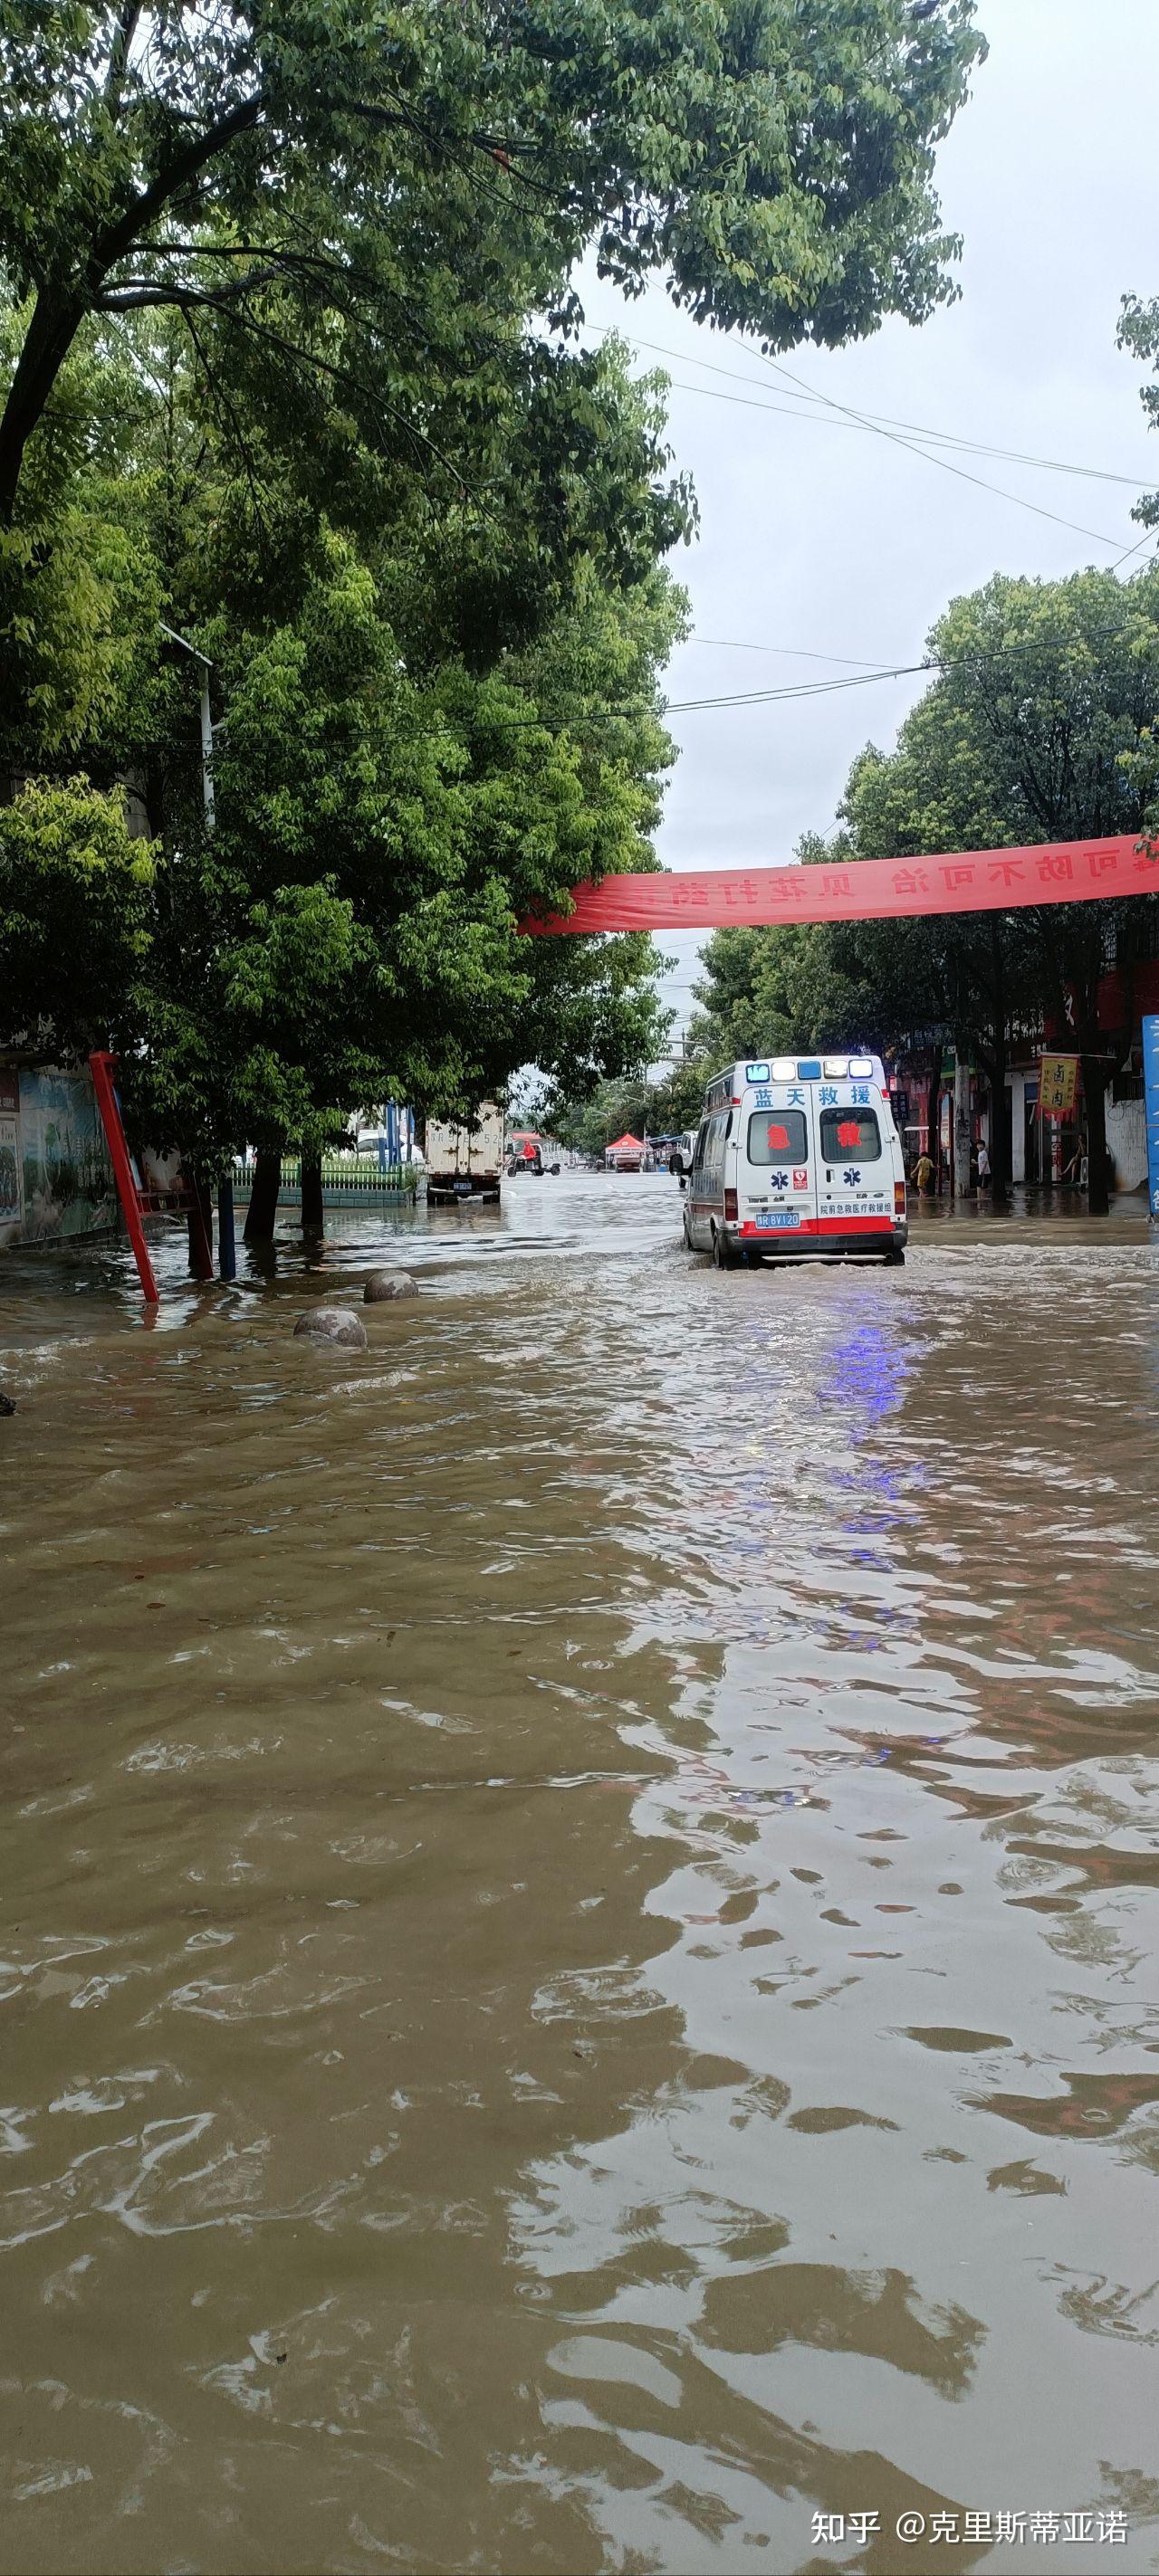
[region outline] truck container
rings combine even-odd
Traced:
[[[503,1118],[501,1109],[492,1102],[481,1103],[473,1122],[427,1122],[426,1136],[427,1192],[428,1205],[499,1200],[503,1157]]]

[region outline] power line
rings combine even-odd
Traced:
[[[1070,521],[1042,506],[994,485],[915,442],[830,396],[821,394],[810,398],[819,401],[826,407],[909,452],[925,459],[950,474],[1036,515],[1100,543],[1118,548],[1119,540]],[[761,352],[762,363],[778,376],[809,394],[809,388],[788,369]]]
[[[945,666],[923,661],[915,665],[877,668],[841,679],[790,684],[781,689],[733,693],[666,702],[665,715],[697,711],[720,706],[742,706],[802,700],[871,685],[878,681],[935,671]]]
[[[1049,636],[1008,642],[992,650],[940,660],[932,656],[919,665],[901,666],[868,659],[831,655],[804,648],[776,647],[748,639],[721,639],[694,634],[684,640],[723,649],[740,650],[779,657],[814,659],[863,671],[871,677],[905,675],[917,669],[934,672],[966,667],[979,667],[991,661],[1003,661],[1015,654],[1063,649],[1075,643],[1090,643],[1124,633],[1121,625],[1117,624],[1087,629],[1085,633],[1068,636]]]
[[[847,414],[849,424],[872,433],[907,429],[917,437],[966,452],[1033,468],[1112,483],[1137,491],[1151,490],[1153,481],[1021,451],[1015,451],[891,416],[857,412],[847,406],[834,404],[833,397],[812,390],[780,368],[795,388],[787,405],[761,401],[755,392],[748,397],[749,407],[764,408],[798,420],[815,416],[801,408],[806,405],[834,408]],[[677,364],[689,363],[739,384],[755,387],[758,381],[753,376],[683,352],[678,352],[633,336],[637,347],[672,359]],[[708,394],[710,389],[672,380],[678,390]],[[601,336],[617,336],[615,326],[591,326]],[[777,365],[761,352],[752,352],[764,365]],[[744,398],[714,395],[715,399],[742,402]]]
[[[771,655],[784,658],[809,659],[872,672],[882,671],[889,666],[877,661],[870,661],[859,657],[837,656],[803,648],[776,647],[746,640],[713,638],[694,632],[685,641],[700,643],[718,649],[738,650]]]
[[[1065,650],[1076,644],[1086,645],[1107,634],[1129,640],[1119,624],[1081,633],[1031,639],[948,659],[929,657],[910,665],[872,665],[839,679],[791,683],[780,688],[708,695],[681,701],[667,700],[660,710],[629,706],[578,709],[561,718],[543,714],[496,718],[478,728],[487,734],[527,728],[555,734],[593,723],[639,721],[647,715],[663,722],[670,714],[801,701],[872,685],[879,681],[914,676],[946,675],[960,669],[981,669],[994,662],[1003,663],[1016,653]],[[415,738],[447,734],[453,730],[445,721],[441,726],[419,728]],[[1153,648],[1159,653],[1159,635]]]

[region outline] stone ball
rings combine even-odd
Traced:
[[[367,1348],[367,1337],[361,1320],[353,1309],[343,1307],[321,1305],[308,1310],[299,1317],[294,1328],[294,1338],[303,1337],[318,1342],[359,1349]]]
[[[410,1273],[398,1270],[377,1270],[366,1279],[363,1295],[366,1303],[394,1300],[419,1295],[418,1283]]]

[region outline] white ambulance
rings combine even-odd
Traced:
[[[874,1056],[834,1054],[739,1061],[707,1085],[703,1115],[686,1179],[683,1234],[689,1249],[710,1254],[718,1267],[806,1257],[875,1257],[894,1264],[904,1261],[907,1235],[906,1188],[901,1144],[893,1120],[881,1061]]]

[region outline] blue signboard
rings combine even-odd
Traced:
[[[1142,1026],[1143,1063],[1147,1141],[1149,1207],[1152,1218],[1159,1218],[1159,1014],[1143,1017]]]

